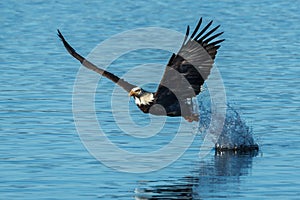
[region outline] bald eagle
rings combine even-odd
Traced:
[[[200,29],[202,22],[202,17],[200,19],[191,35],[189,35],[190,27],[187,25],[186,33],[182,44],[177,54],[173,53],[166,67],[161,81],[156,92],[149,92],[138,86],[131,84],[111,73],[98,67],[76,52],[65,39],[61,32],[58,30],[58,35],[67,51],[84,66],[91,70],[92,70],[109,79],[121,87],[128,92],[130,96],[134,98],[136,104],[141,111],[145,113],[150,113],[154,115],[162,115],[174,117],[181,116],[190,122],[199,120],[198,113],[194,113],[192,98],[196,97],[201,91],[202,86],[208,77],[213,66],[214,60],[221,43],[224,39],[215,40],[224,32],[214,33],[221,26],[219,25],[213,28],[210,28],[213,22],[211,20],[204,28]]]

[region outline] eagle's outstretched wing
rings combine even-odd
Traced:
[[[200,18],[199,22],[191,35],[189,37],[189,25],[187,28],[186,35],[182,45],[178,53],[172,55],[165,69],[163,77],[155,94],[156,102],[171,112],[174,108],[174,115],[180,114],[175,109],[180,109],[179,102],[184,101],[188,98],[196,97],[201,91],[201,87],[206,79],[207,79],[213,65],[215,57],[220,46],[219,44],[224,41],[224,39],[218,40],[214,40],[224,32],[214,33],[220,26],[210,29],[213,21],[210,21],[200,32],[199,29],[202,22],[202,18]]]
[[[89,69],[94,71],[105,77],[106,77],[114,82],[120,86],[129,93],[132,88],[137,87],[127,82],[115,75],[109,72],[98,67],[89,61],[87,60],[75,51],[65,39],[59,30],[58,31],[57,29],[59,38],[61,39],[67,51],[83,65]]]

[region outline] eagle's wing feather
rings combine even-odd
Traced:
[[[193,97],[197,95],[201,92],[201,87],[206,79],[207,79],[213,65],[215,57],[220,46],[219,44],[225,40],[223,39],[214,41],[217,37],[224,33],[222,32],[215,34],[214,35],[215,31],[221,26],[217,26],[205,33],[210,27],[213,21],[211,21],[198,33],[200,27],[202,22],[202,18],[200,18],[199,22],[190,37],[188,37],[189,33],[189,26],[187,29],[186,35],[183,43],[178,53],[172,55],[165,69],[164,74],[157,91],[155,95],[157,99],[157,102],[162,102],[169,95],[173,95],[175,94],[177,98],[182,99],[189,98]]]
[[[61,39],[67,51],[83,65],[87,68],[94,71],[107,78],[111,80],[120,86],[125,90],[128,92],[130,92],[130,90],[136,86],[131,84],[127,82],[115,75],[109,72],[98,67],[86,59],[75,51],[65,39],[64,37],[59,30],[58,31],[57,29],[59,38]]]
[[[213,21],[211,21],[199,32],[200,27],[202,22],[202,18],[200,18],[199,22],[189,38],[189,25],[187,28],[186,35],[182,45],[178,53],[172,55],[165,69],[165,71],[159,86],[155,94],[156,103],[160,104],[165,107],[165,108],[168,113],[168,108],[177,108],[180,106],[173,106],[173,104],[177,104],[189,98],[195,97],[197,95],[201,92],[201,87],[209,75],[214,62],[215,57],[220,46],[219,44],[224,41],[224,39],[218,40],[214,40],[224,32],[221,32],[214,35],[215,31],[221,26],[217,26],[208,31],[207,31],[211,26]],[[180,111],[176,112],[180,114]]]

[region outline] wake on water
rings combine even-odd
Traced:
[[[212,134],[216,134],[215,140],[215,151],[257,151],[259,148],[253,137],[253,133],[252,130],[241,117],[237,110],[228,104],[227,105],[226,114],[223,128],[221,133],[209,133]],[[212,116],[212,107],[213,103],[212,102],[208,91],[205,87],[204,90],[200,94],[198,100],[199,110],[198,110],[200,118],[198,127],[201,134],[205,135],[210,125]]]

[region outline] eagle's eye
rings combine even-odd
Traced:
[[[137,87],[132,90],[133,92],[138,94],[141,93],[142,89],[138,87]]]

